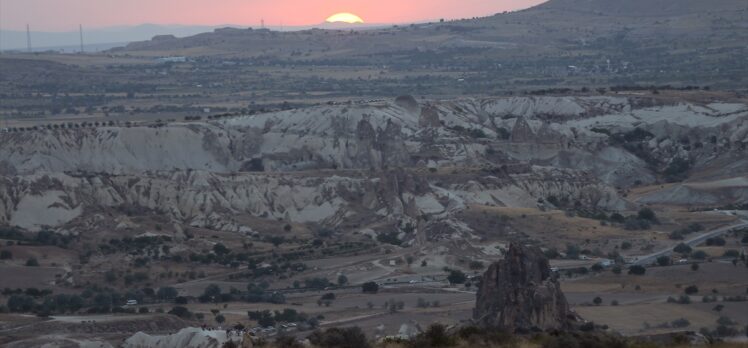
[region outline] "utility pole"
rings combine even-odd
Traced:
[[[27,47],[28,53],[31,53],[32,51],[31,36],[30,27],[28,23],[26,27],[27,31]]]
[[[79,25],[80,33],[80,53],[84,53],[84,48],[83,31],[82,24]]]
[[[265,23],[264,19],[265,18],[261,19],[261,28],[264,29],[265,27]]]

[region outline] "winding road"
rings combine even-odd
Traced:
[[[712,230],[708,232],[682,242],[682,243],[692,247],[700,244],[710,238],[720,236],[730,232],[735,229],[748,228],[748,221],[741,219],[739,223],[724,227]],[[673,250],[680,242],[679,242],[666,249],[647,255],[637,257],[636,260],[631,263],[633,265],[641,265],[643,266],[655,263],[658,257],[671,255],[674,251]]]

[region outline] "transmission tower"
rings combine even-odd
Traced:
[[[80,37],[80,53],[84,53],[84,48],[83,31],[82,24],[79,25]]]
[[[30,27],[28,23],[26,27],[27,31],[27,50],[30,54],[32,51],[31,36]]]

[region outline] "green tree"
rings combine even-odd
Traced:
[[[671,264],[671,260],[670,257],[666,256],[661,256],[657,258],[657,264],[660,266],[667,266]]]
[[[178,296],[178,292],[175,288],[166,286],[168,287],[163,287],[159,288],[156,294],[157,297],[162,300],[167,300],[174,299]]]
[[[370,293],[374,294],[378,292],[379,288],[378,284],[374,282],[367,282],[363,284],[362,285],[362,292],[366,293]]]
[[[220,287],[218,285],[214,284],[209,284],[205,289],[203,295],[208,297],[215,298],[219,297],[221,295],[222,291]]]
[[[467,277],[462,271],[456,270],[451,270],[447,278],[447,279],[450,283],[451,284],[464,284],[467,279]]]
[[[32,257],[27,260],[25,265],[31,267],[38,267],[39,265],[39,263],[37,259]]]
[[[337,282],[339,286],[343,286],[347,284],[348,283],[348,279],[344,274],[343,276],[342,274],[338,276]]]
[[[651,221],[649,222],[655,223],[658,221],[655,213],[652,209],[645,207],[640,210],[637,215],[639,219],[644,220]]]

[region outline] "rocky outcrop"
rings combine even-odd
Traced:
[[[172,347],[195,348],[222,348],[226,342],[233,341],[236,345],[241,344],[243,337],[241,334],[237,333],[228,334],[226,330],[206,330],[198,328],[185,328],[174,334],[161,336],[152,336],[142,332],[139,332],[124,341],[122,348],[167,348]]]
[[[484,274],[477,295],[476,306],[474,310],[474,320],[482,327],[504,330],[512,332],[538,330],[568,329],[570,325],[570,309],[556,277],[552,274],[548,260],[539,248],[512,244],[504,259],[491,265]]]
[[[54,127],[47,125],[28,130],[0,133],[0,175],[25,175],[43,172],[77,172],[139,175],[149,171],[198,170],[219,173],[246,171],[288,172],[321,169],[346,169],[381,170],[389,168],[422,166],[432,162],[434,167],[494,165],[497,158],[593,172],[602,182],[618,187],[652,183],[673,157],[688,158],[694,163],[694,173],[724,163],[742,163],[737,170],[748,172],[746,161],[721,160],[741,156],[748,145],[748,105],[717,103],[707,105],[646,103],[636,98],[590,97],[516,97],[479,100],[431,101],[421,105],[411,97],[401,97],[394,101],[354,105],[330,105],[230,118],[218,121],[118,126]],[[625,135],[637,127],[648,131],[631,134]]]
[[[567,197],[591,208],[617,209],[625,203],[614,191],[596,182],[594,178],[562,170],[549,171],[538,168],[525,173],[500,177],[486,176],[482,173],[446,175],[428,178],[411,171],[393,170],[367,174],[341,171],[331,177],[325,173],[299,175],[292,173],[282,174],[244,173],[228,175],[199,171],[183,171],[134,175],[72,175],[59,173],[9,177],[0,177],[0,224],[9,224],[31,230],[40,230],[46,226],[59,227],[89,212],[104,209],[135,207],[161,212],[175,222],[189,226],[241,233],[242,225],[235,221],[238,215],[274,219],[280,218],[299,223],[317,223],[330,226],[339,225],[345,219],[399,219],[427,214],[447,218],[470,204],[487,204],[503,206],[534,207],[538,199],[550,196]]]

